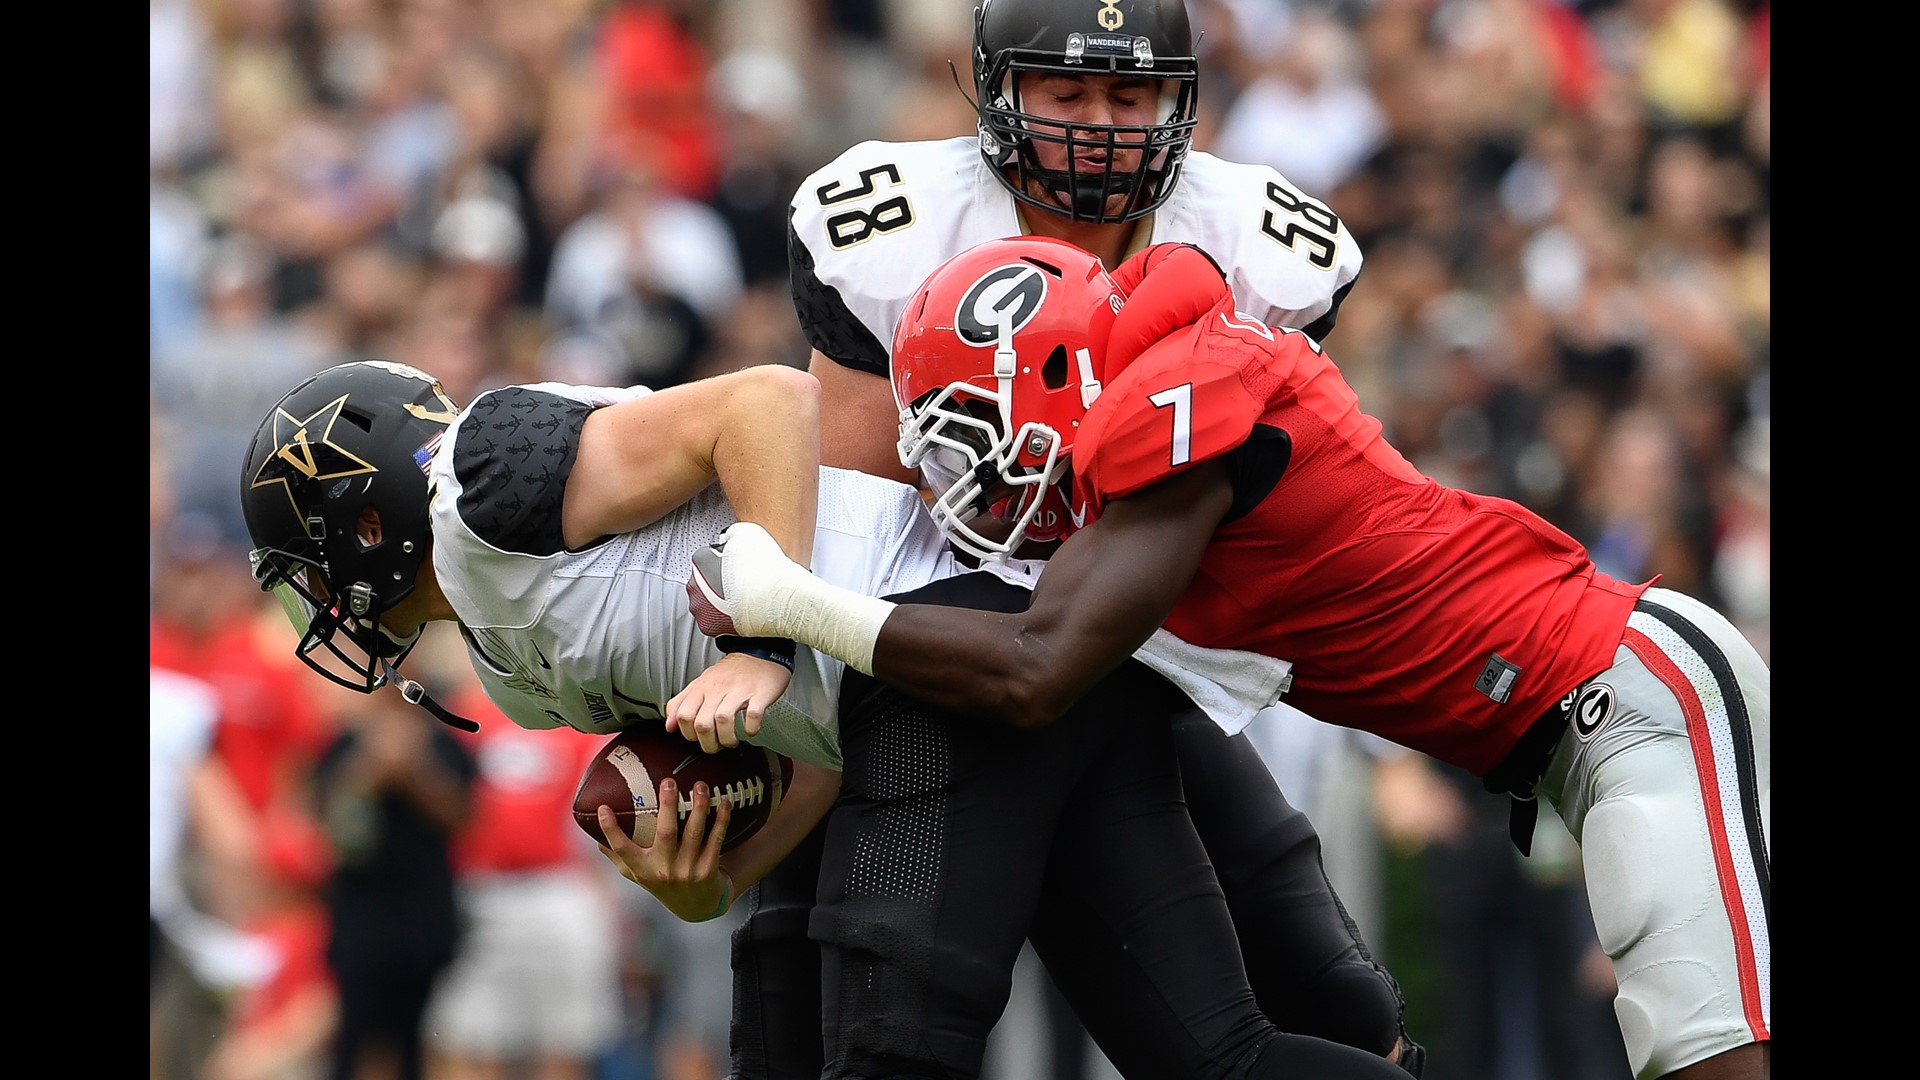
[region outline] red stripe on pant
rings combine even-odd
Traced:
[[[1760,1005],[1757,968],[1743,898],[1727,835],[1711,732],[1698,691],[1674,661],[1644,632],[1628,627],[1623,641],[1652,673],[1674,693],[1684,713],[1696,767],[1701,780],[1703,798],[1721,893],[1730,917],[1737,957],[1743,1012],[1757,1042],[1771,1039]],[[1740,693],[1738,686],[1727,688],[1732,694]]]

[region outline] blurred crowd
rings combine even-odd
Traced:
[[[268,1080],[329,1076],[343,1032],[365,1038],[367,973],[337,926],[349,887],[445,893],[446,949],[420,948],[420,1056],[440,1076],[712,1080],[725,1063],[727,922],[685,927],[613,873],[552,803],[577,778],[580,743],[564,732],[516,733],[471,689],[457,642],[429,641],[420,665],[482,722],[484,738],[452,737],[419,710],[329,687],[294,661],[287,626],[248,582],[238,466],[259,417],[303,375],[345,359],[399,359],[437,374],[457,402],[492,384],[540,380],[662,386],[748,365],[807,362],[788,291],[785,208],[800,179],[858,140],[964,137],[974,130],[968,51],[973,0],[150,0],[151,662],[202,687],[167,706],[173,749],[161,760],[162,689],[155,680],[154,1076]],[[1198,148],[1275,167],[1331,206],[1360,241],[1366,264],[1327,347],[1394,442],[1434,477],[1530,504],[1589,545],[1604,572],[1688,591],[1721,608],[1767,653],[1770,609],[1770,5],[1764,0],[1189,0],[1203,55]],[[1431,852],[1482,826],[1517,885],[1578,891],[1577,861],[1523,865],[1504,845],[1503,803],[1466,789],[1472,812],[1444,817],[1394,802],[1398,780],[1365,813],[1430,913],[1470,909]],[[474,984],[488,964],[534,986],[512,957],[566,957],[612,1011],[522,1032],[458,1018],[502,1003]],[[1513,1050],[1513,1024],[1491,1022],[1501,1062],[1451,1073],[1497,1080],[1567,1077],[1537,1021],[1532,1049]],[[562,904],[540,920],[600,929],[599,944],[516,942],[488,931],[488,913]],[[389,882],[367,846],[405,835],[444,875]],[[1495,952],[1511,944],[1429,920],[1395,920],[1382,899],[1382,935],[1428,933]],[[1388,941],[1386,956],[1433,957],[1432,985],[1410,978],[1409,993],[1445,994],[1463,959]],[[1558,970],[1596,979],[1575,947]],[[185,889],[160,885],[162,853]],[[476,839],[525,832],[518,849]]]

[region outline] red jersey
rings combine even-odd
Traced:
[[[479,772],[473,789],[471,817],[455,837],[454,863],[461,873],[515,873],[579,865],[592,850],[573,819],[572,802],[588,762],[606,738],[567,728],[532,730],[515,725],[477,690],[457,694],[449,706],[480,723],[479,733],[457,733],[475,758]]]
[[[230,612],[219,624],[203,632],[157,615],[150,619],[150,663],[203,678],[215,687],[221,699],[221,717],[214,750],[231,771],[250,805],[258,811],[292,795],[331,735],[328,724],[314,701],[310,674],[284,653],[284,640],[275,637],[273,652],[263,647],[254,610]]]
[[[327,910],[318,900],[302,900],[279,907],[249,924],[247,930],[266,939],[275,949],[281,963],[265,982],[244,992],[233,1005],[230,1022],[235,1030],[256,1029],[263,1034],[281,1021],[281,1012],[315,988],[334,991],[334,973],[325,956],[331,927]]]
[[[1627,585],[1598,572],[1580,543],[1517,503],[1449,488],[1422,474],[1383,438],[1381,423],[1362,412],[1355,392],[1311,338],[1239,316],[1227,297],[1196,322],[1160,337],[1133,358],[1117,351],[1107,358],[1106,387],[1087,414],[1073,450],[1076,507],[1091,519],[1106,505],[1203,461],[1227,458],[1235,492],[1233,507],[1211,539],[1193,581],[1163,625],[1194,645],[1256,651],[1294,664],[1289,703],[1325,722],[1365,730],[1483,775],[1501,762],[1527,727],[1575,685],[1611,665],[1635,601],[1649,584]]]

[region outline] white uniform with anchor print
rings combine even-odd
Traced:
[[[661,723],[663,704],[722,654],[690,616],[685,589],[692,555],[736,519],[717,483],[656,522],[582,550],[535,554],[505,549],[475,531],[461,511],[462,484],[451,465],[474,407],[469,405],[441,447],[431,467],[434,571],[458,615],[469,656],[489,698],[518,725],[530,728],[568,727],[608,734],[636,723]],[[913,589],[959,570],[911,487],[862,474],[826,467],[822,472],[813,568],[827,580],[874,596]],[[769,710],[758,742],[784,755],[837,769],[841,765],[834,715],[843,667],[838,661],[799,646],[789,689]],[[645,388],[613,389],[539,383],[529,389],[599,406],[652,392]]]

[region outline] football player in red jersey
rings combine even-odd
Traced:
[[[888,344],[920,282],[946,259],[986,239],[1031,234],[1073,242],[1112,269],[1132,252],[1160,240],[1198,243],[1221,259],[1246,310],[1269,322],[1328,332],[1364,265],[1358,240],[1333,209],[1266,164],[1230,161],[1195,147],[1202,65],[1185,0],[1108,0],[1099,4],[1035,0],[982,0],[974,10],[970,64],[977,125],[962,138],[858,142],[798,184],[789,206],[788,246],[796,317],[812,349],[808,370],[820,380],[821,462],[917,485],[920,476],[896,452],[898,410],[888,379]],[[1424,1052],[1403,1030],[1404,999],[1395,980],[1373,957],[1328,879],[1315,826],[1282,792],[1250,738],[1239,727],[1174,719],[1174,747],[1187,784],[1189,810],[1225,890],[1258,1005],[1281,1029],[1347,1043],[1393,1059],[1418,1077]],[[816,879],[791,857],[759,889],[735,956],[769,948],[807,922]],[[1054,539],[1067,522],[1067,506],[1058,498],[1031,507],[1026,537],[1037,545]],[[807,971],[787,973],[759,964],[763,982],[817,983]],[[714,726],[731,722],[718,708]]]
[[[1447,487],[1421,474],[1389,444],[1317,341],[1240,315],[1217,265],[1196,247],[1158,244],[1126,263],[1109,283],[1047,276],[1039,289],[1009,289],[1007,268],[1069,262],[1049,241],[993,240],[942,264],[911,302],[892,351],[904,459],[919,460],[949,537],[990,559],[1018,547],[1030,507],[1053,490],[1068,490],[1072,533],[1047,564],[1026,611],[997,614],[861,597],[814,580],[743,522],[695,559],[694,603],[735,632],[793,637],[940,708],[1042,728],[1160,626],[1201,646],[1291,660],[1289,702],[1325,722],[1364,729],[1465,768],[1516,798],[1515,843],[1527,847],[1535,796],[1544,794],[1582,845],[1595,924],[1620,984],[1615,1008],[1637,1076],[1764,1077],[1769,1070],[1769,668],[1729,621],[1690,596],[1600,574],[1579,543],[1519,504]],[[1044,340],[1032,311],[1086,288],[1117,288],[1129,297],[1104,344]]]

